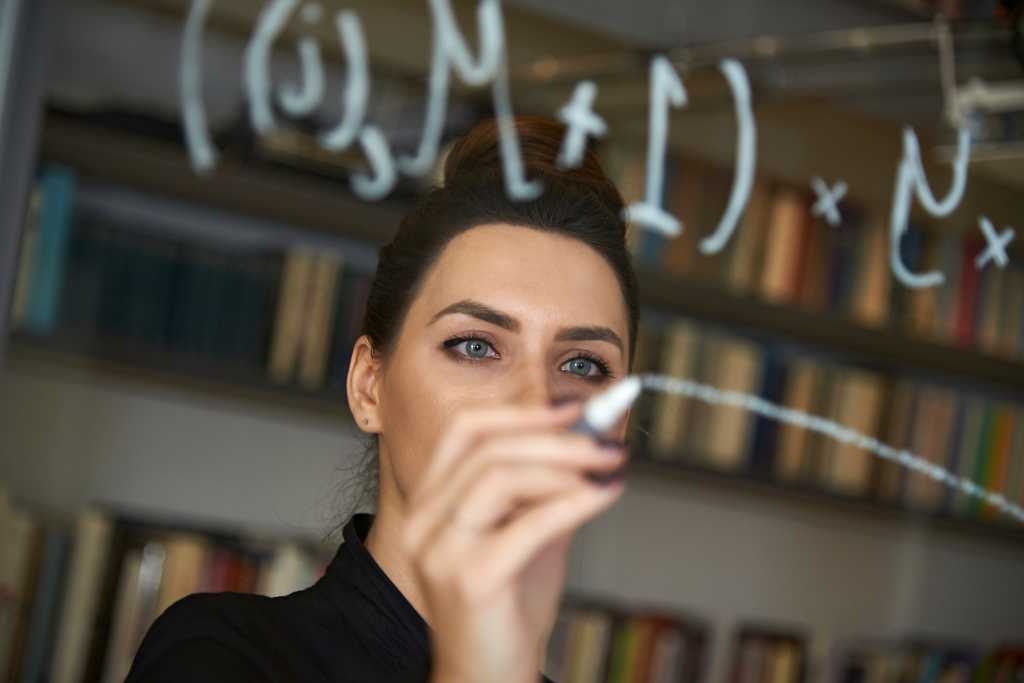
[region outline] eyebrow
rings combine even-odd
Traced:
[[[427,324],[432,324],[443,316],[460,313],[471,316],[510,331],[518,332],[520,328],[519,322],[510,316],[482,303],[470,299],[466,299],[450,305],[436,313]]]
[[[444,316],[459,313],[464,314],[513,332],[518,332],[521,328],[519,321],[509,315],[480,302],[466,299],[452,304],[437,312],[427,324],[432,324]],[[623,341],[617,333],[605,326],[574,326],[560,329],[555,337],[555,341],[604,341],[617,347],[621,353],[625,352]]]
[[[604,341],[613,344],[619,349],[620,353],[624,353],[624,345],[619,335],[609,328],[602,326],[579,326],[560,329],[555,338],[556,341]]]

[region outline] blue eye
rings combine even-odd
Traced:
[[[594,378],[610,376],[610,371],[606,364],[595,358],[591,358],[584,356],[578,356],[561,365],[561,370],[570,374],[575,374],[583,378]]]
[[[458,349],[460,354],[465,357],[478,360],[489,357],[488,351],[493,352],[493,346],[485,340],[478,338],[454,338],[443,342],[446,349]],[[496,357],[495,353],[494,355],[490,357]]]

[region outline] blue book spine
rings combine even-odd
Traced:
[[[947,461],[942,465],[955,475],[959,470],[961,456],[959,446],[962,438],[967,409],[967,402],[961,398],[957,398],[954,427],[947,449]],[[940,510],[950,514],[954,514],[955,490],[947,486],[943,490],[943,500]]]
[[[754,420],[749,460],[749,469],[754,475],[769,476],[774,467],[776,440],[779,429],[779,421],[764,416],[759,416]],[[763,399],[779,404],[784,393],[787,375],[785,363],[776,350],[767,346],[763,348],[763,360],[760,395]]]
[[[40,213],[39,230],[25,322],[26,329],[37,334],[49,334],[54,330],[57,321],[72,219],[76,176],[71,169],[60,166],[45,166],[39,181],[42,189],[43,203]]]
[[[63,586],[70,545],[70,533],[54,526],[47,531],[43,563],[40,572],[39,582],[32,608],[26,645],[22,683],[43,683],[49,679],[49,670],[63,594]]]

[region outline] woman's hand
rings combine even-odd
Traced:
[[[622,465],[626,456],[623,448],[598,445],[593,438],[566,431],[583,412],[577,403],[554,408],[508,407],[467,411],[455,416],[439,441],[425,475],[411,494],[401,545],[409,557],[428,607],[432,627],[433,683],[537,683],[564,585],[566,557],[574,530],[617,501],[625,485],[621,482],[603,486],[586,480],[584,471],[606,472]]]

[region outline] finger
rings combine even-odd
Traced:
[[[500,530],[503,521],[513,516],[517,509],[528,508],[558,495],[567,495],[585,485],[580,474],[569,470],[540,465],[490,467],[476,482],[464,499],[457,500],[444,517],[443,522],[436,528],[425,548],[427,553],[439,555],[433,560],[446,562],[456,566],[462,565],[470,553],[475,555],[483,538]]]
[[[569,403],[556,407],[540,406],[536,407],[506,406],[461,411],[453,417],[433,450],[433,456],[417,488],[430,488],[446,478],[448,470],[476,443],[487,436],[507,433],[518,434],[569,427],[582,413],[582,405]]]
[[[458,506],[464,519],[480,520],[480,526],[493,519],[467,507],[466,500],[479,498],[475,491],[482,486],[497,501],[506,501],[512,493],[505,491],[515,485],[515,469],[528,465],[542,465],[553,472],[560,469],[572,473],[578,479],[581,471],[608,472],[621,465],[626,456],[624,448],[603,446],[588,436],[565,432],[562,433],[489,438],[480,449],[462,458],[454,467],[449,477],[432,490],[419,493],[405,528],[411,551],[437,542],[436,538],[451,521],[452,510]]]
[[[625,481],[603,486],[588,484],[570,495],[554,497],[547,502],[528,509],[499,531],[488,536],[478,548],[475,554],[483,561],[478,578],[484,585],[495,586],[508,582],[526,566],[541,548],[560,536],[572,532],[616,502],[625,489]]]
[[[542,464],[508,464],[502,463],[486,468],[467,489],[463,495],[454,498],[448,509],[448,527],[454,528],[462,535],[473,531],[484,533],[502,524],[513,510],[520,507],[528,507],[554,495],[570,493],[587,484],[579,471]]]

